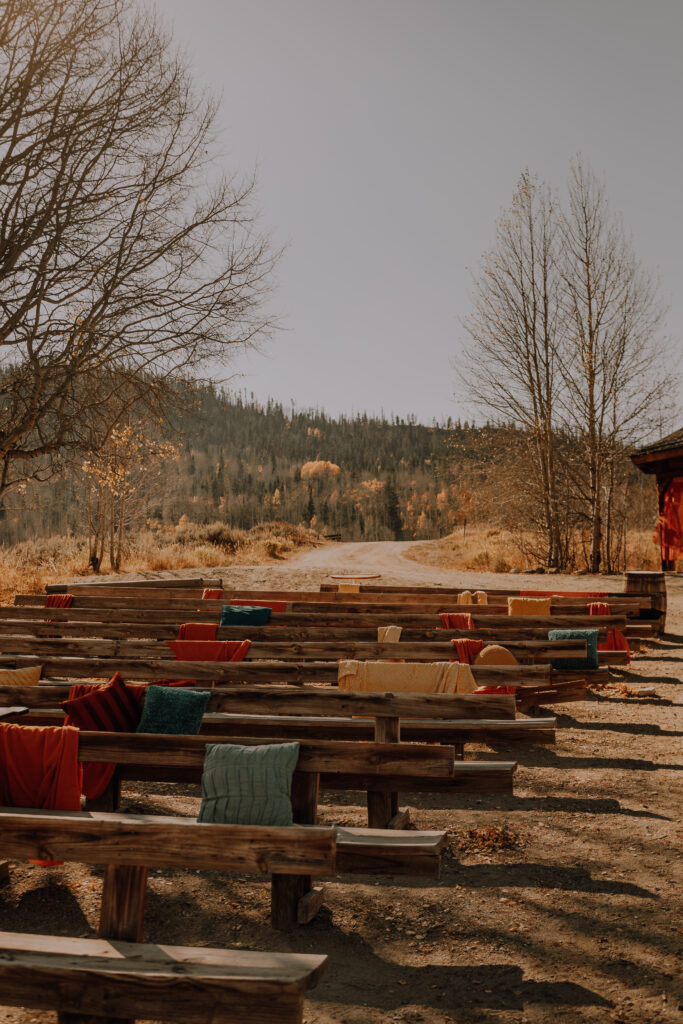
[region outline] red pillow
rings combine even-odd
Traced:
[[[61,706],[69,717],[70,723],[88,731],[135,732],[141,716],[141,708],[135,698],[129,691],[123,682],[120,673],[116,673],[107,684],[90,687],[86,693],[61,702]]]

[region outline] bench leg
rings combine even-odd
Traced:
[[[9,883],[10,879],[9,862],[7,861],[0,861],[0,886],[4,885]]]
[[[386,829],[390,827],[389,822],[399,814],[399,794],[368,790],[367,795],[368,817],[368,828]]]
[[[108,938],[141,943],[143,936],[143,922],[148,870],[146,866],[108,865],[105,868],[98,937]]]
[[[291,794],[291,799],[294,823],[302,825],[315,825],[317,818],[317,809],[319,789],[319,773],[294,772]]]
[[[101,796],[95,799],[85,799],[85,811],[109,812],[113,812],[117,811],[120,805],[120,796],[121,786],[118,771],[115,771],[109,784]]]
[[[293,930],[299,922],[299,903],[312,889],[312,883],[311,876],[301,875],[293,875],[274,873],[272,877],[271,896],[271,923],[273,928],[283,931]]]

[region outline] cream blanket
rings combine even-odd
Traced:
[[[473,598],[472,592],[468,590],[465,590],[458,595],[457,602],[459,604],[465,604],[470,605],[474,603]]]
[[[472,693],[477,688],[470,666],[456,662],[436,662],[432,663],[369,661],[340,661],[338,669],[338,685],[341,690],[376,692],[435,693]]]
[[[338,593],[360,593],[360,585],[356,583],[340,583],[338,586]]]
[[[473,596],[474,596],[475,603],[485,605],[489,604],[488,603],[487,593],[484,591],[476,591]]]
[[[378,642],[382,643],[383,642],[391,643],[400,641],[402,630],[402,626],[392,625],[378,627],[377,634]]]
[[[514,616],[551,616],[551,598],[538,598],[508,597],[508,614]]]

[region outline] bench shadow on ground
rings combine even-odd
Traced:
[[[444,882],[452,880],[462,887],[474,889],[498,887],[553,890],[600,894],[612,896],[630,896],[646,899],[659,899],[657,894],[631,883],[613,879],[600,879],[592,877],[589,871],[583,868],[530,862],[463,864],[452,857],[445,859]]]
[[[580,720],[566,713],[555,714],[558,729],[574,729],[578,731],[614,732],[635,735],[645,735],[667,737],[673,738],[683,736],[683,732],[674,730],[667,730],[656,724],[650,723],[638,723],[616,722],[599,720],[595,721]],[[549,716],[552,716],[552,712],[548,711]]]
[[[524,1005],[584,1007],[588,1006],[611,1007],[611,1002],[585,986],[571,981],[539,982],[524,976],[520,967],[510,963],[478,964],[455,966],[436,964],[407,966],[385,958],[358,934],[334,923],[334,908],[324,906],[314,921],[307,926],[285,934],[275,933],[262,921],[256,924],[257,935],[249,934],[249,947],[292,952],[310,953],[311,949],[329,956],[328,970],[315,990],[306,996],[314,1001],[368,1006],[387,1011],[394,1011],[412,1003],[444,1011],[460,1011],[464,1005],[473,1010],[523,1010]],[[218,941],[221,937],[215,930],[221,927],[213,911],[195,906],[193,910],[193,924],[200,932],[210,924]],[[157,899],[165,920],[173,919],[173,905],[167,895]],[[155,918],[157,897],[148,893],[149,918]],[[359,980],[358,965],[363,964],[363,977]],[[182,918],[182,905],[178,906],[178,919]],[[362,882],[362,877],[353,876],[353,882]],[[155,936],[147,936],[148,941],[155,941]]]
[[[349,1002],[348,992],[358,990],[357,971],[357,958],[362,959],[366,976],[377,978],[374,985],[365,980],[362,987],[363,1005],[386,1011],[395,1011],[412,1004],[444,1011],[462,1011],[463,1007],[473,1010],[514,1010],[522,1012],[526,1005],[611,1008],[613,1003],[588,987],[572,981],[546,982],[525,978],[521,968],[512,964],[486,964],[462,966],[427,965],[418,967],[398,965],[377,956],[368,945],[357,938],[347,936],[345,955],[338,957],[331,953],[328,974],[309,996],[313,1002]]]
[[[50,910],[51,923],[48,929],[51,933],[73,936],[94,934],[75,896],[70,890],[68,882],[57,876],[44,878],[39,885],[24,892],[17,901],[6,898],[11,895],[13,882],[11,870],[9,884],[0,888],[0,918],[3,930],[34,934],[45,934],[46,930],[45,924],[46,908]]]
[[[410,794],[410,803],[417,809],[466,811],[481,810],[530,811],[539,813],[548,812],[603,814],[613,814],[627,817],[646,818],[671,822],[671,817],[646,810],[633,810],[623,806],[615,798],[558,796],[517,796],[513,794],[492,794],[449,796],[442,794],[419,794],[419,801],[415,799],[418,794]]]
[[[658,762],[650,760],[625,757],[579,756],[568,754],[559,754],[551,747],[544,746],[506,747],[501,746],[494,747],[492,752],[506,760],[513,759],[519,764],[528,767],[551,767],[559,770],[580,769],[618,769],[636,771],[651,771],[664,770],[679,771],[683,770],[683,764]],[[477,758],[485,760],[491,760],[490,755]]]

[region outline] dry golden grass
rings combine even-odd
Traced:
[[[248,531],[232,529],[221,523],[202,525],[191,523],[184,517],[177,526],[143,530],[129,539],[121,572],[125,573],[188,569],[207,569],[234,564],[255,564],[284,559],[296,551],[322,543],[320,536],[304,527],[280,522],[259,524]],[[45,585],[76,576],[96,578],[88,566],[88,547],[86,539],[69,536],[45,538],[0,548],[0,604],[11,603],[15,594],[40,591]]]
[[[531,547],[531,537],[521,536],[502,529],[484,526],[468,527],[465,535],[459,530],[438,541],[431,541],[416,545],[407,552],[407,556],[415,561],[440,567],[465,571],[494,572],[503,573],[515,570],[526,571],[535,568],[538,562],[524,554],[526,548]],[[630,531],[627,535],[627,568],[631,570],[659,569],[658,553],[649,531]]]

